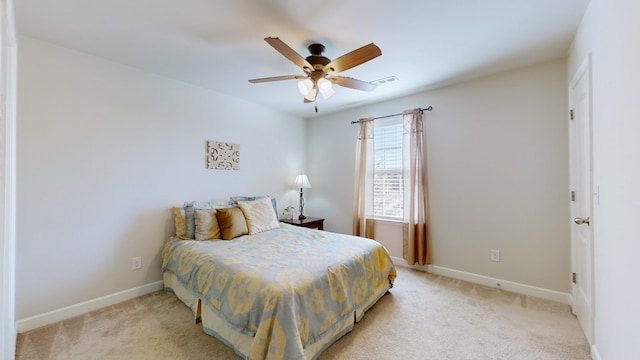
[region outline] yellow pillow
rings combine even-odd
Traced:
[[[214,209],[194,209],[195,221],[195,240],[208,240],[221,239],[221,233],[216,214],[218,212]]]
[[[176,237],[183,238],[186,236],[186,215],[184,211],[184,208],[179,206],[173,206],[172,209],[173,209],[175,226],[176,230]]]
[[[217,209],[216,214],[223,240],[230,240],[239,236],[248,234],[248,230],[246,221],[242,211],[238,208],[235,207],[231,208],[225,208]]]
[[[238,201],[238,206],[242,211],[246,220],[249,234],[254,234],[281,227],[274,211],[271,199],[267,197],[268,198],[262,198],[250,201]]]

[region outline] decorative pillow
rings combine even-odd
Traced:
[[[195,221],[195,240],[201,241],[202,240],[210,240],[221,239],[221,233],[216,214],[218,212],[214,209],[194,209]]]
[[[239,236],[249,234],[245,218],[241,209],[236,207],[228,208],[217,209],[216,214],[223,240],[230,240]]]
[[[246,220],[249,234],[255,234],[280,227],[280,225],[277,217],[273,210],[272,202],[270,198],[266,197],[251,201],[238,201],[238,206],[242,211]]]
[[[270,198],[272,203],[274,213],[275,213],[276,218],[278,218],[278,212],[276,203],[276,199],[271,197],[268,195],[263,195],[261,196],[234,196],[230,198],[231,202],[236,205],[240,201],[251,201],[264,198]]]
[[[185,202],[182,207],[173,206],[175,218],[176,232],[176,236],[185,239],[195,239],[195,217],[194,213],[195,209],[214,209],[213,205],[209,202],[197,202],[195,201],[191,202]],[[184,226],[182,225],[184,221]]]
[[[218,201],[216,202],[210,202],[210,203],[214,209],[224,208],[235,207],[236,205],[236,203],[231,201]]]
[[[176,231],[176,237],[183,238],[186,236],[186,213],[184,207],[177,206],[173,206],[172,208],[174,215],[174,220]]]

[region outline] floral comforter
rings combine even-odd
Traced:
[[[162,270],[174,273],[180,283],[189,289],[201,302],[225,321],[227,326],[238,332],[254,338],[249,352],[240,354],[249,359],[306,359],[304,348],[329,336],[335,336],[334,328],[345,321],[353,323],[391,287],[397,273],[385,248],[374,240],[281,224],[281,228],[267,231],[254,235],[245,235],[232,240],[200,241],[172,239],[165,245],[162,255]]]

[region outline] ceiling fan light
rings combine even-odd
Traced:
[[[310,91],[315,87],[314,81],[310,78],[307,78],[303,80],[303,82],[306,88]]]
[[[312,88],[305,96],[304,94],[305,99],[306,99],[310,101],[315,101],[317,94],[318,90],[314,88]]]
[[[332,96],[335,92],[336,91],[331,88],[327,89],[329,90],[321,90],[320,92],[322,93],[323,97],[325,100]]]
[[[326,91],[328,91],[332,89],[332,82],[329,80],[325,78],[320,78],[317,83],[320,91],[324,93]]]
[[[306,96],[310,91],[312,87],[311,88],[304,82],[309,81],[309,79],[305,79],[298,82],[298,88],[300,93],[304,96]]]

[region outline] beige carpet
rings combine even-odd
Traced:
[[[354,329],[323,352],[318,360],[337,359],[489,359],[590,359],[589,347],[576,319],[567,305],[515,294],[400,267],[398,277],[394,288],[366,313],[363,319]],[[233,351],[216,339],[203,333],[200,324],[193,323],[191,312],[172,294],[161,291],[23,334],[18,335],[17,360],[63,359],[67,360],[110,359],[220,359],[240,359]]]

